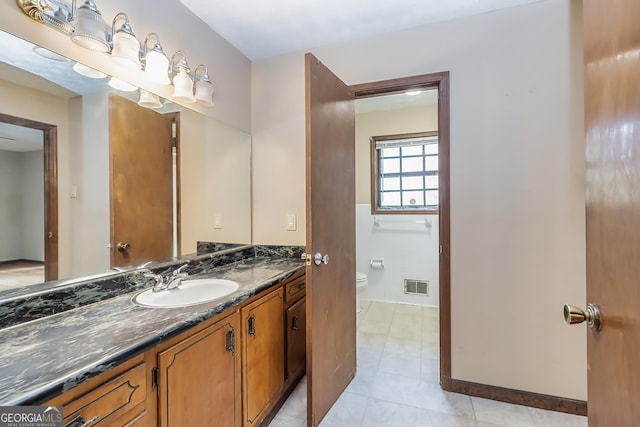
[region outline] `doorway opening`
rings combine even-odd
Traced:
[[[395,102],[402,102],[402,96],[413,93],[436,93],[435,103],[437,110],[436,129],[416,129],[406,133],[437,131],[437,184],[436,188],[438,201],[437,212],[437,236],[430,236],[437,239],[436,245],[438,277],[439,337],[440,385],[445,390],[451,390],[451,330],[450,271],[450,206],[449,141],[450,137],[449,108],[449,72],[442,72],[404,78],[352,85],[357,105],[360,100],[377,97],[393,97]],[[371,211],[373,218],[374,229],[381,226],[387,213],[399,213],[386,211],[379,206],[373,206],[382,198],[380,181],[384,176],[359,174],[370,178],[371,186]],[[410,203],[421,204],[426,209],[420,209],[420,218],[405,223],[427,227],[436,215],[429,215],[428,208],[430,203],[426,200],[428,190],[433,191],[432,187],[426,188],[427,167],[423,168],[422,192],[425,196],[425,200],[421,201],[408,195]],[[359,265],[370,265],[374,274],[384,267],[384,261],[376,258],[364,260],[358,257]],[[399,136],[387,134],[374,139],[371,146],[371,158],[375,159],[376,153],[375,140],[403,140]],[[403,178],[399,172],[394,170],[395,176],[388,176],[401,182]],[[393,161],[403,163],[399,150]],[[424,126],[428,127],[429,116],[424,116]],[[403,197],[402,192],[394,190],[394,196]],[[428,153],[423,150],[423,166]],[[367,210],[366,205],[359,210]],[[402,205],[402,199],[397,204]],[[428,284],[422,287],[428,289]],[[371,163],[372,169],[376,166]]]
[[[34,191],[40,191],[40,200],[34,201],[33,206],[40,205],[37,213],[34,209],[29,216],[36,215],[37,227],[40,231],[38,236],[28,236],[28,240],[33,240],[33,248],[26,257],[39,259],[28,259],[27,261],[44,262],[44,277],[33,278],[34,283],[58,279],[58,199],[57,176],[57,127],[50,124],[4,114],[0,114],[0,123],[4,126],[13,126],[19,133],[28,132],[32,130],[41,131],[41,145],[39,149],[40,153],[35,154],[38,158],[34,160],[41,165],[37,172],[33,167],[29,175],[34,176],[41,175],[41,179],[20,179],[21,184],[32,180]],[[19,143],[19,138],[13,138]]]

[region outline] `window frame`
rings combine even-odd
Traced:
[[[380,208],[380,190],[379,185],[380,181],[379,172],[379,164],[378,151],[375,144],[382,141],[417,138],[439,137],[439,131],[429,131],[427,132],[420,132],[390,135],[374,136],[370,137],[371,200],[371,213],[378,215],[391,214],[398,215],[407,215],[416,214],[423,215],[438,214],[440,209],[440,154],[438,149],[438,199],[438,207],[434,209],[392,208]]]

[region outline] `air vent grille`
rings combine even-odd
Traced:
[[[429,295],[429,282],[426,280],[404,279],[404,293],[414,295]]]

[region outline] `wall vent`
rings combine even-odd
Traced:
[[[404,279],[404,293],[414,295],[429,295],[429,281],[425,280]]]

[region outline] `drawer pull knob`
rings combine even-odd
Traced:
[[[97,420],[99,419],[99,416],[95,416],[89,420],[85,420],[85,418],[81,415],[79,415],[63,427],[86,427],[92,424]]]

